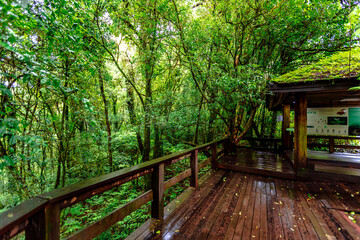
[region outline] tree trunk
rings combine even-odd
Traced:
[[[113,163],[112,151],[111,144],[112,139],[111,132],[111,128],[109,119],[108,108],[108,103],[105,94],[104,88],[104,84],[103,77],[101,69],[102,69],[103,65],[102,63],[99,63],[98,69],[99,75],[99,84],[101,95],[104,105],[104,112],[105,116],[107,133],[108,137],[108,159],[109,163],[110,171],[113,171],[114,168]]]
[[[163,156],[163,147],[161,137],[161,133],[160,128],[156,122],[154,125],[155,140],[154,143],[154,150],[153,157],[154,159],[159,157]]]
[[[151,130],[150,126],[151,120],[151,84],[150,80],[147,80],[146,87],[146,94],[144,110],[144,145],[142,158],[142,162],[145,162],[150,160],[150,150],[151,152],[150,145],[150,138]]]
[[[114,118],[113,127],[113,131],[116,131],[114,132],[118,131],[120,126],[119,125],[119,121],[117,117],[117,107],[116,109],[117,102],[117,98],[115,95],[112,99],[112,107]]]
[[[193,141],[196,146],[198,143],[198,136],[200,121],[201,112],[204,98],[203,97],[202,95],[201,99],[198,112],[197,121],[195,133]]]
[[[136,133],[137,140],[140,153],[143,154],[143,149],[144,149],[140,132],[138,129],[138,124],[135,112],[134,105],[135,107],[134,99],[134,95],[133,88],[129,82],[127,81],[126,80],[127,92],[127,107],[131,124],[137,128]],[[131,76],[133,76],[132,74]]]

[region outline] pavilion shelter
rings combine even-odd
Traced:
[[[298,176],[307,176],[309,173],[309,165],[307,155],[307,135],[309,127],[307,120],[308,108],[339,108],[360,107],[360,83],[359,79],[360,67],[360,48],[345,52],[339,52],[316,63],[285,74],[272,80],[268,86],[269,93],[267,97],[267,107],[271,110],[280,111],[281,109],[283,114],[282,119],[282,145],[284,149],[291,149],[290,132],[286,130],[290,128],[290,109],[295,110],[294,125],[294,167]],[[343,135],[349,135],[349,132],[344,132]]]

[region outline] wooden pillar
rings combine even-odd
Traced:
[[[154,169],[152,175],[152,185],[153,197],[151,213],[152,217],[162,221],[164,216],[164,164],[160,164],[160,165],[154,167]]]
[[[217,154],[217,145],[215,142],[212,146],[211,144],[211,152],[212,154],[211,165],[213,169],[216,168]]]
[[[190,159],[191,171],[190,186],[197,188],[198,186],[198,151],[196,148],[191,154]]]
[[[290,127],[290,104],[284,104],[283,107],[283,114],[282,131],[282,148],[286,150],[291,148],[290,139],[290,132],[285,130]]]
[[[28,240],[36,239],[53,240],[60,240],[60,207],[59,203],[55,203],[49,205],[43,210],[39,212],[33,216],[29,219],[29,223],[25,231],[25,239]]]
[[[329,137],[329,153],[334,153],[335,152],[334,139],[333,137]]]
[[[296,93],[295,98],[295,118],[294,141],[294,151],[295,169],[298,174],[302,175],[307,173],[308,164],[307,159],[307,97],[306,93]]]

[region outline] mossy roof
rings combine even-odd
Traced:
[[[330,57],[325,58],[314,64],[306,66],[291,72],[285,74],[273,79],[272,82],[281,84],[290,83],[305,82],[321,80],[329,80],[334,79],[349,78],[349,51],[344,52],[339,52],[335,54]],[[350,77],[359,77],[360,73],[360,47],[351,50]]]

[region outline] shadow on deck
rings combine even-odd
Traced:
[[[274,239],[359,239],[360,233],[360,189],[359,185],[348,183],[339,183],[303,182],[267,177],[245,173],[221,170],[215,170],[201,179],[201,183],[199,189],[189,188],[166,207],[164,222],[159,228],[154,220],[150,220],[132,234],[128,239]]]

